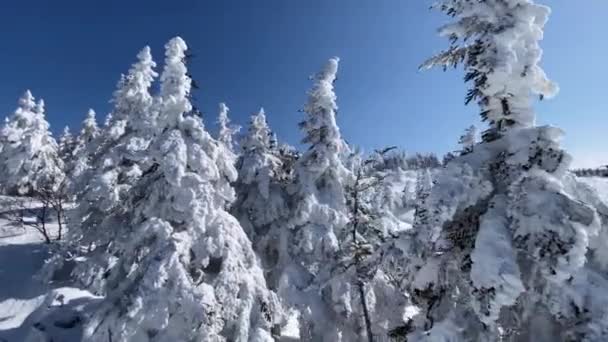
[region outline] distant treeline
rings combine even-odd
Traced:
[[[572,170],[573,173],[580,177],[608,177],[608,166],[604,166],[602,167],[593,169],[589,168]]]

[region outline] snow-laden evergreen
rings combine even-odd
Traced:
[[[104,129],[108,128],[111,124],[113,121],[113,113],[111,112],[109,112],[104,119],[103,128]]]
[[[59,156],[57,143],[49,131],[50,126],[45,117],[43,100],[36,101],[29,90],[19,99],[19,105],[13,114],[6,122],[0,133],[3,146],[0,156],[0,186],[3,194],[30,195],[42,190],[55,190],[64,179],[63,163]]]
[[[442,9],[457,18],[457,24],[446,26],[441,32],[455,34],[454,38],[474,37],[474,44],[453,51],[464,54],[466,71],[487,81],[473,90],[469,97],[479,98],[484,118],[489,119],[492,138],[474,146],[471,152],[452,160],[440,174],[424,203],[426,215],[416,222],[413,231],[403,234],[398,245],[404,256],[402,274],[408,291],[420,311],[409,328],[408,341],[493,341],[507,339],[521,341],[553,341],[557,340],[600,341],[607,338],[604,310],[586,300],[606,291],[604,278],[601,274],[605,239],[597,239],[607,231],[600,218],[605,216],[605,208],[593,193],[581,191],[582,184],[567,172],[571,158],[559,145],[563,131],[551,126],[533,127],[535,115],[531,105],[533,93],[554,94],[558,87],[548,81],[538,65],[541,53],[538,45],[549,10],[530,1],[512,0],[508,1],[444,1]],[[451,55],[444,55],[442,63],[452,63]]]
[[[348,339],[352,332],[348,327],[344,327],[331,320],[332,315],[346,306],[343,300],[348,300],[343,288],[335,289],[327,283],[332,274],[332,268],[336,265],[339,248],[338,237],[348,222],[347,209],[344,190],[346,185],[353,180],[353,174],[345,167],[343,158],[348,154],[348,148],[342,138],[336,122],[337,103],[334,88],[339,59],[333,57],[315,77],[313,86],[308,95],[308,101],[304,109],[306,116],[300,127],[305,136],[302,142],[309,145],[308,149],[299,159],[296,166],[296,191],[294,195],[295,206],[290,223],[291,228],[290,251],[294,262],[286,270],[279,289],[283,297],[300,309],[300,335],[303,340],[320,341],[337,341],[341,338]]]
[[[241,142],[241,153],[237,163],[238,179],[235,185],[237,199],[233,206],[232,212],[239,221],[252,242],[255,249],[263,262],[264,269],[268,270],[267,279],[269,286],[276,288],[287,253],[287,248],[285,239],[287,232],[285,223],[289,218],[289,196],[286,189],[284,166],[277,150],[271,144],[272,133],[267,123],[264,110],[260,109],[259,113],[252,116],[248,130]]]
[[[219,106],[218,118],[217,122],[219,126],[218,140],[224,144],[232,151],[234,151],[234,136],[239,132],[241,127],[231,124],[231,120],[228,116],[229,109],[225,103],[220,103]]]
[[[73,161],[73,154],[75,146],[75,140],[68,126],[65,126],[61,136],[60,137],[58,143],[58,150],[59,156],[65,165],[71,165]]]
[[[85,118],[82,124],[81,130],[76,140],[75,154],[78,155],[87,151],[87,147],[96,139],[99,134],[99,128],[97,124],[95,111],[93,109],[89,109]]]
[[[553,97],[558,91],[558,86],[547,78],[539,63],[543,53],[538,43],[543,37],[543,30],[551,10],[530,0],[491,0],[479,1],[457,0],[440,0],[434,6],[454,19],[454,21],[440,28],[440,34],[451,41],[450,48],[425,62],[421,68],[428,68],[439,65],[445,68],[463,64],[466,74],[465,81],[473,83],[466,97],[466,102],[477,101],[480,107],[482,119],[491,125],[483,135],[485,140],[491,140],[498,137],[511,128],[529,128],[535,124],[535,115],[532,107],[535,97]]]
[[[73,151],[72,165],[67,165],[67,172],[71,180],[70,186],[73,193],[79,190],[86,182],[87,172],[92,168],[91,161],[92,157],[96,151],[96,147],[94,143],[98,137],[100,131],[96,119],[96,114],[93,109],[89,109],[83,123],[79,134],[75,140]]]
[[[459,143],[461,147],[460,153],[463,154],[469,153],[473,151],[474,146],[477,142],[477,129],[475,125],[472,125],[466,129],[463,135],[462,134],[459,140]]]
[[[439,0],[435,6],[454,20],[439,31],[450,40],[451,48],[427,61],[422,67],[463,65],[470,89],[464,101],[476,101],[489,126],[478,143],[476,126],[470,126],[460,138],[460,151],[446,154],[442,166],[435,154],[408,155],[391,147],[365,155],[347,146],[338,126],[335,88],[339,59],[333,57],[313,79],[300,128],[303,134],[304,153],[280,142],[269,127],[264,109],[253,115],[235,153],[237,127],[230,122],[227,105],[219,104],[218,138],[210,136],[192,99],[195,85],[187,69],[188,45],[178,36],[165,44],[165,61],[158,91],[154,83],[158,76],[149,46],[141,50],[128,72],[120,78],[103,126],[98,128],[94,112],[90,110],[76,139],[66,128],[57,145],[44,116],[44,103],[27,92],[0,132],[0,191],[14,195],[53,196],[65,200],[64,186],[69,183],[74,205],[70,212],[67,238],[41,272],[53,286],[70,282],[80,291],[52,291],[43,299],[28,292],[25,301],[10,299],[9,317],[0,318],[0,329],[23,319],[15,302],[41,306],[21,324],[35,323],[26,341],[66,340],[55,332],[66,329],[80,340],[98,342],[247,341],[432,341],[608,341],[608,203],[588,185],[569,172],[571,157],[559,146],[564,132],[552,126],[535,127],[534,99],[556,95],[558,88],[540,68],[540,42],[550,10],[530,0]],[[13,208],[18,201],[9,197],[0,199],[2,219],[27,211]],[[51,288],[26,286],[27,291],[43,292]],[[50,205],[59,212],[69,204]]]
[[[91,244],[100,249],[101,263],[106,260],[105,249],[123,225],[116,222],[116,217],[128,210],[123,204],[129,191],[151,164],[148,148],[153,135],[156,111],[153,97],[149,91],[153,81],[157,75],[153,68],[157,65],[152,59],[149,47],[144,47],[137,56],[137,62],[133,64],[126,76],[121,77],[112,100],[114,107],[109,115],[110,119],[99,134],[89,134],[90,139],[86,149],[89,153],[90,168],[82,178],[77,193],[78,206],[72,213],[73,226],[70,232],[72,243],[87,246]],[[77,273],[93,277],[99,276],[98,269],[86,263]],[[86,120],[92,123],[83,127],[92,127],[93,120]],[[90,283],[93,279],[85,279],[84,283]],[[87,131],[95,132],[91,129]]]
[[[378,213],[380,220],[384,221],[383,226],[388,227],[392,230],[387,232],[387,234],[395,234],[402,230],[409,229],[413,223],[413,214],[416,203],[416,180],[419,172],[410,169],[406,161],[405,153],[401,151],[393,151],[395,148],[388,148],[383,151],[378,151],[372,155],[373,159],[372,167],[366,167],[369,171],[370,175],[379,179],[379,184],[375,187],[372,195],[373,197],[374,210]]]
[[[281,311],[277,298],[267,289],[262,269],[247,237],[237,220],[223,209],[235,198],[230,183],[238,178],[233,163],[224,161],[225,155],[220,143],[208,135],[199,117],[188,113],[193,109],[187,96],[192,85],[183,61],[187,47],[183,40],[178,37],[167,42],[165,64],[161,79],[161,93],[158,104],[158,123],[148,151],[152,162],[128,193],[123,202],[124,212],[118,215],[115,222],[123,227],[114,237],[105,270],[102,269],[104,301],[87,323],[85,336],[88,341],[272,341],[270,329],[280,323]]]
[[[331,266],[329,279],[323,290],[324,294],[331,294],[333,302],[333,312],[332,316],[339,331],[337,339],[345,341],[366,341],[385,340],[395,331],[407,325],[412,314],[412,307],[407,295],[383,266],[387,246],[399,232],[410,228],[390,213],[392,196],[382,197],[377,196],[386,186],[387,176],[395,175],[385,169],[390,148],[377,152],[367,159],[352,158],[351,168],[355,180],[346,186],[346,199],[349,222],[338,236],[340,249],[337,255],[337,260]]]
[[[300,128],[305,135],[302,142],[309,145],[308,149],[301,157],[296,168],[297,178],[297,194],[299,201],[293,221],[298,236],[297,243],[304,263],[314,275],[320,264],[338,250],[336,235],[347,222],[344,189],[346,183],[352,180],[352,174],[344,165],[342,157],[349,149],[342,138],[336,122],[336,115],[337,107],[333,84],[336,78],[339,59],[334,58],[329,60],[321,72],[316,75],[313,87],[310,91],[308,101],[305,107],[306,119],[300,123]]]

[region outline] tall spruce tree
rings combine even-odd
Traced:
[[[469,153],[473,151],[474,145],[476,144],[477,140],[477,130],[475,126],[471,124],[471,126],[467,128],[462,136],[461,136],[459,140],[459,144],[461,145],[461,149],[460,153],[463,154]]]
[[[571,158],[559,145],[561,130],[548,126],[534,127],[535,116],[532,106],[533,95],[555,95],[558,86],[548,81],[538,63],[542,54],[538,44],[550,11],[530,0],[489,0],[481,1],[439,1],[438,7],[456,20],[441,29],[442,34],[449,36],[455,45],[447,52],[432,59],[427,65],[455,65],[464,62],[467,78],[475,83],[466,100],[478,100],[484,120],[490,121],[490,129],[484,133],[484,143],[476,145],[475,151],[453,159],[440,173],[426,200],[428,218],[415,224],[413,231],[404,234],[398,245],[403,254],[403,269],[406,289],[420,310],[408,328],[408,340],[457,341],[483,340],[544,341],[562,340],[575,341],[599,341],[608,337],[605,310],[591,304],[590,297],[606,304],[600,289],[606,289],[604,241],[594,238],[606,235],[606,207],[567,172]]]
[[[188,96],[191,84],[184,61],[187,45],[181,38],[177,37],[167,42],[165,65],[162,73],[157,125],[149,149],[151,164],[142,174],[127,195],[124,202],[126,216],[121,219],[124,229],[115,238],[111,255],[114,259],[103,272],[105,298],[99,309],[87,323],[85,337],[92,341],[132,341],[136,340],[173,341],[272,341],[270,329],[280,322],[280,308],[276,297],[266,287],[262,269],[247,237],[237,220],[223,209],[234,196],[229,183],[236,180],[237,174],[232,163],[225,162],[220,143],[208,135],[199,116],[188,115],[192,108]]]
[[[547,79],[544,71],[538,64],[543,54],[537,42],[543,38],[543,28],[548,19],[550,11],[547,7],[538,5],[530,0],[484,0],[480,1],[442,0],[435,4],[436,8],[452,17],[454,21],[440,28],[440,35],[449,39],[451,43],[450,48],[426,61],[420,68],[430,68],[435,66],[456,67],[462,64],[466,74],[465,81],[471,83],[465,103],[476,101],[480,107],[482,120],[488,122],[490,126],[483,134],[485,142],[495,139],[511,128],[531,128],[535,122],[535,115],[532,107],[534,95],[544,98],[556,95],[558,88],[556,84]]]
[[[88,134],[88,167],[72,186],[77,206],[69,212],[71,226],[67,236],[68,240],[67,251],[86,261],[77,264],[72,273],[77,281],[95,293],[104,293],[105,280],[104,273],[112,262],[116,261],[114,239],[124,234],[125,227],[129,225],[130,207],[124,205],[130,190],[143,174],[151,165],[148,149],[153,133],[155,109],[153,106],[154,100],[149,90],[157,74],[153,69],[156,65],[151,56],[149,47],[145,47],[137,56],[137,62],[133,64],[126,76],[121,76],[112,100],[114,107],[109,116],[111,118],[101,131],[92,129],[94,121],[88,118],[82,132],[99,132],[95,134]],[[62,263],[61,258],[56,258],[49,268],[60,268]]]
[[[339,59],[333,57],[314,78],[314,84],[308,95],[308,101],[304,109],[306,116],[299,126],[305,136],[302,142],[309,145],[308,149],[298,160],[296,167],[296,188],[295,199],[296,203],[291,223],[292,231],[291,250],[295,263],[291,269],[286,270],[282,291],[284,297],[289,297],[293,304],[300,308],[300,334],[302,339],[318,341],[337,341],[345,328],[337,325],[331,318],[333,311],[342,305],[340,295],[323,295],[322,291],[331,292],[332,288],[325,286],[332,274],[331,269],[336,263],[339,247],[337,235],[344,229],[348,221],[344,187],[354,176],[345,166],[342,157],[347,154],[348,148],[342,138],[336,122],[336,114],[337,108],[334,87]],[[303,293],[295,289],[306,289]]]
[[[65,165],[69,165],[72,163],[73,155],[73,151],[75,147],[75,141],[73,136],[68,126],[65,126],[61,136],[58,143],[59,143],[58,147],[59,155]]]
[[[89,109],[86,116],[85,120],[83,121],[81,130],[75,141],[75,145],[73,151],[72,165],[67,165],[67,172],[71,181],[70,187],[72,193],[75,193],[86,184],[88,173],[91,169],[92,158],[96,151],[96,141],[100,132],[96,119],[96,114],[93,109]]]
[[[234,136],[239,132],[241,127],[235,125],[231,125],[231,121],[228,115],[229,109],[225,103],[220,103],[217,123],[219,124],[218,140],[224,144],[232,151],[234,151]]]
[[[258,113],[252,116],[248,130],[241,141],[241,151],[237,166],[239,176],[235,186],[237,199],[232,208],[233,212],[250,238],[256,251],[260,257],[266,270],[268,285],[276,289],[288,252],[285,243],[286,230],[283,223],[289,219],[289,198],[286,187],[284,166],[277,149],[273,149],[271,143],[272,133],[267,123],[264,110],[260,109]]]
[[[44,103],[41,99],[37,103],[29,90],[19,99],[19,105],[12,116],[7,120],[1,132],[3,148],[0,154],[0,174],[2,179],[1,188],[4,193],[12,195],[32,195],[44,189],[50,191],[55,190],[64,179],[63,164],[59,156],[57,143],[49,131],[50,124],[45,120]]]

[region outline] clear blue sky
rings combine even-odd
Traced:
[[[454,148],[462,129],[473,123],[481,127],[475,106],[465,107],[463,101],[465,90],[460,71],[419,73],[416,68],[425,58],[446,46],[447,42],[436,36],[436,28],[447,19],[440,14],[427,9],[432,0],[175,0],[171,1],[139,0],[72,1],[56,0],[7,0],[0,3],[0,115],[12,113],[19,95],[27,88],[46,101],[48,118],[55,132],[67,124],[77,129],[89,106],[97,111],[100,122],[110,109],[109,100],[120,74],[126,71],[143,45],[150,45],[157,62],[162,65],[163,44],[172,36],[180,35],[187,41],[196,56],[190,70],[202,89],[195,94],[209,128],[214,131],[218,101],[226,101],[234,121],[245,126],[249,115],[261,106],[265,108],[272,127],[283,140],[296,145],[302,136],[296,126],[310,83],[308,79],[330,56],[342,57],[339,79],[336,85],[340,109],[338,118],[343,134],[348,141],[367,149],[396,144],[410,151],[427,151],[441,154]],[[608,70],[605,66],[607,60],[608,0],[545,0],[554,10],[546,30],[544,66],[549,76],[560,83],[561,92],[556,99],[538,104],[539,122],[555,124],[567,130],[566,147],[576,156],[578,165],[608,163],[605,135],[608,130]]]

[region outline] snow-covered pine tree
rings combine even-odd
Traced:
[[[449,152],[445,154],[442,159],[442,165],[445,166],[452,160],[457,156],[454,153],[450,152]]]
[[[308,149],[298,160],[296,170],[295,212],[290,223],[292,230],[291,250],[294,264],[286,270],[281,287],[282,296],[300,308],[300,334],[302,340],[325,341],[338,341],[342,332],[350,328],[336,325],[336,321],[331,319],[334,309],[339,310],[344,293],[332,293],[331,287],[325,287],[331,275],[331,268],[337,263],[337,253],[339,249],[337,234],[342,232],[348,220],[344,189],[345,185],[353,179],[352,173],[345,167],[342,157],[347,154],[348,147],[341,137],[340,131],[336,123],[336,97],[333,84],[336,78],[339,58],[332,58],[314,78],[314,84],[308,95],[308,101],[304,109],[307,118],[299,124],[305,136],[302,142],[309,145]],[[302,292],[297,289],[307,289]],[[344,338],[348,339],[350,332]]]
[[[409,169],[418,170],[430,168],[437,168],[441,166],[441,163],[438,158],[434,153],[424,154],[420,153],[416,153],[416,154],[406,159],[406,164]]]
[[[461,149],[460,153],[462,154],[466,154],[472,152],[475,144],[476,144],[477,134],[477,130],[475,126],[476,125],[471,125],[471,126],[467,128],[462,136],[461,136],[459,140],[459,144],[461,145]]]
[[[340,338],[345,341],[386,341],[390,332],[407,324],[407,309],[409,301],[399,286],[396,285],[382,267],[385,246],[402,227],[397,220],[388,217],[386,208],[391,206],[390,196],[383,198],[377,195],[392,180],[393,172],[387,172],[384,158],[391,159],[389,152],[394,148],[388,148],[377,152],[367,159],[352,158],[352,169],[354,176],[354,181],[346,185],[346,200],[349,222],[338,236],[339,245],[338,260],[331,268],[331,275],[324,289],[324,293],[336,296],[339,300],[334,299],[333,315],[336,325],[341,327]]]
[[[65,166],[72,164],[73,152],[75,145],[75,141],[73,136],[68,126],[65,126],[61,136],[59,140],[58,151],[59,155],[63,162]]]
[[[219,103],[219,111],[217,123],[219,124],[218,140],[224,144],[232,151],[234,151],[234,136],[240,131],[241,127],[236,125],[232,125],[229,117],[228,116],[229,109],[225,103]]]
[[[113,113],[111,112],[109,112],[106,116],[104,120],[103,128],[105,129],[109,127],[111,124],[113,120]]]
[[[539,65],[541,50],[538,44],[550,10],[529,0],[488,0],[484,1],[444,0],[438,6],[456,20],[441,30],[455,41],[466,37],[471,44],[452,48],[429,64],[451,65],[463,60],[468,79],[475,83],[466,100],[478,99],[483,118],[489,120],[490,128],[484,135],[485,142],[476,146],[474,151],[454,159],[440,172],[426,201],[429,217],[402,238],[398,246],[402,251],[406,289],[420,310],[410,326],[408,340],[441,341],[492,341],[508,339],[514,341],[602,341],[608,337],[607,311],[606,248],[606,206],[567,172],[571,158],[558,144],[563,131],[551,126],[534,127],[535,116],[532,106],[533,94],[554,95],[558,87],[548,81]]]
[[[80,187],[86,182],[87,176],[85,175],[91,167],[91,159],[96,150],[95,142],[99,134],[99,130],[96,119],[96,114],[93,109],[89,109],[83,122],[81,130],[75,141],[75,145],[73,151],[73,164],[67,167],[67,173],[71,181],[71,192],[77,192]]]
[[[109,263],[104,273],[106,298],[88,323],[85,332],[86,339],[92,341],[273,341],[270,331],[280,317],[280,309],[276,297],[267,289],[262,269],[246,235],[236,219],[223,209],[234,197],[229,182],[236,181],[237,173],[232,163],[223,161],[225,157],[220,143],[212,138],[204,128],[200,117],[188,114],[192,109],[188,96],[191,84],[184,61],[186,42],[177,37],[167,42],[165,64],[161,79],[158,123],[149,150],[151,164],[128,193],[124,203],[128,216],[124,220],[124,229],[115,239],[113,250],[114,261]]]
[[[252,242],[255,250],[260,257],[267,272],[266,278],[270,288],[276,288],[288,253],[285,244],[286,228],[283,223],[289,219],[289,209],[288,196],[284,179],[282,161],[277,152],[271,145],[272,133],[267,123],[264,110],[260,109],[258,113],[252,116],[248,130],[241,141],[241,153],[237,163],[238,179],[235,185],[237,199],[233,205],[232,212],[239,221]]]
[[[0,130],[0,153],[2,152],[4,144],[6,143],[6,138],[8,138],[4,136],[2,130]],[[7,117],[5,117],[3,127],[7,126],[9,122],[9,118]]]
[[[132,65],[126,76],[121,76],[111,102],[115,105],[108,117],[107,124],[94,141],[94,153],[91,159],[92,170],[88,175],[79,196],[77,216],[88,219],[79,224],[84,228],[96,227],[99,222],[123,200],[125,195],[141,175],[143,171],[149,167],[148,146],[152,137],[152,129],[154,125],[156,112],[153,106],[154,100],[149,90],[157,74],[154,70],[156,64],[152,59],[149,47],[145,47],[137,54],[137,62]],[[99,243],[100,236],[89,236]],[[81,238],[87,238],[88,234],[84,234]]]
[[[396,232],[405,237],[401,239],[407,242],[405,244],[407,250],[406,254],[408,261],[404,264],[400,258],[401,250],[392,246],[382,246],[387,250],[384,262],[385,264],[385,270],[392,279],[395,286],[407,292],[408,287],[414,281],[410,277],[410,272],[414,272],[423,265],[427,256],[428,245],[431,244],[439,233],[434,225],[434,214],[429,202],[428,198],[434,185],[433,176],[429,169],[417,170],[415,186],[415,200],[413,220],[413,229]],[[394,244],[394,241],[389,242]]]
[[[381,179],[380,184],[375,187],[374,196],[375,209],[383,221],[385,221],[383,225],[395,230],[390,232],[392,234],[398,231],[410,228],[412,224],[411,213],[414,208],[416,200],[414,190],[418,171],[414,170],[410,170],[405,152],[397,150],[395,147],[388,147],[383,150],[375,151],[372,156],[376,156],[372,163],[373,167],[367,167],[366,169],[369,173],[367,176]]]
[[[440,35],[448,38],[452,44],[449,49],[427,60],[420,68],[428,68],[441,65],[445,69],[462,64],[466,72],[465,81],[472,84],[466,96],[466,104],[476,100],[480,107],[482,120],[490,124],[489,129],[482,134],[485,142],[499,137],[510,128],[527,128],[535,125],[535,115],[532,106],[534,96],[553,97],[558,91],[558,86],[547,78],[544,71],[538,64],[542,56],[538,43],[543,37],[543,28],[550,12],[547,7],[537,5],[531,0],[487,0],[477,1],[455,0],[437,1],[435,7],[452,17],[454,21],[440,28]]]
[[[414,219],[414,226],[418,227],[424,225],[428,225],[429,216],[430,214],[427,205],[427,199],[430,193],[433,186],[433,182],[432,175],[429,169],[419,170],[417,177],[416,186],[416,198],[417,204],[415,208]]]
[[[86,117],[83,122],[81,130],[76,140],[77,145],[74,152],[78,154],[82,152],[87,151],[87,147],[92,143],[99,134],[99,128],[97,124],[95,111],[93,109],[89,109],[87,113]]]
[[[77,206],[70,212],[71,222],[68,238],[67,252],[80,256],[85,262],[78,263],[73,273],[76,279],[93,292],[103,293],[104,283],[103,273],[113,259],[113,240],[122,233],[128,224],[130,208],[123,205],[131,188],[151,165],[148,149],[153,133],[156,111],[154,107],[154,99],[149,90],[157,74],[154,70],[156,64],[152,59],[149,47],[145,47],[137,54],[137,61],[131,67],[126,75],[121,76],[111,102],[115,105],[109,115],[108,123],[99,133],[89,134],[89,146],[87,150],[90,154],[88,171],[79,179],[74,193]],[[85,128],[93,126],[94,120],[89,120]],[[61,259],[56,266],[51,263],[50,268],[61,267]],[[82,131],[97,132],[92,129]]]
[[[4,144],[0,157],[1,162],[0,169],[2,192],[12,195],[32,195],[44,189],[50,191],[55,190],[64,179],[63,164],[59,157],[57,143],[49,131],[49,125],[45,118],[44,103],[41,99],[37,103],[29,90],[20,98],[18,107],[2,129],[2,134]]]

